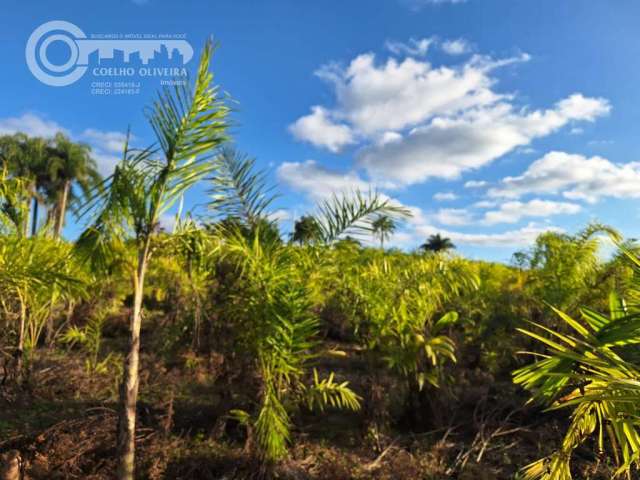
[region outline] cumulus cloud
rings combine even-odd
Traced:
[[[338,172],[324,167],[320,165],[314,160],[307,160],[303,162],[285,162],[280,165],[277,170],[278,179],[295,191],[306,194],[316,201],[328,198],[332,195],[355,190],[367,191],[371,188],[371,184],[362,179],[357,173],[352,171],[345,173]]]
[[[116,153],[122,153],[126,139],[126,134],[122,132],[110,131],[103,131],[89,128],[85,130],[79,137],[84,140],[101,149],[107,152]],[[132,140],[133,136],[129,139]]]
[[[523,105],[515,94],[497,90],[497,69],[529,61],[527,53],[499,59],[477,54],[465,58],[457,65],[433,65],[427,60],[434,39],[420,39],[405,43],[387,42],[386,48],[396,56],[379,59],[372,53],[359,54],[343,65],[334,63],[321,68],[315,73],[330,85],[335,99],[334,103],[314,106],[309,114],[295,121],[289,128],[295,137],[336,153],[348,145],[356,146],[355,163],[340,172],[325,168],[313,161],[285,163],[278,170],[278,177],[292,188],[315,200],[325,198],[333,192],[357,189],[366,190],[375,185],[387,191],[421,183],[431,178],[458,179],[463,174],[477,170],[510,153],[533,153],[532,141],[552,134],[565,127],[569,129],[581,128],[579,122],[592,122],[611,111],[608,100],[577,93],[558,98],[557,103],[535,107]],[[569,201],[582,192],[565,192],[566,202],[539,199],[519,201],[520,194],[495,192],[517,187],[507,180],[491,184],[477,178],[463,183],[466,189],[482,189],[492,187],[490,196],[465,208],[445,208],[425,213],[419,207],[409,206],[414,215],[397,234],[403,236],[402,242],[423,240],[426,234],[439,232],[452,238],[456,243],[483,246],[522,246],[530,244],[541,232],[558,228],[530,223],[523,227],[496,233],[444,231],[439,227],[491,226],[519,222],[527,218],[543,219],[557,214],[574,214],[580,212],[581,206]],[[467,53],[470,47],[462,40],[449,40],[439,45],[453,55]],[[443,191],[434,194],[434,201],[444,201],[457,199],[455,192]]]
[[[335,90],[338,104],[333,111],[335,116],[349,122],[353,128],[368,136],[382,131],[394,131],[417,125],[437,115],[453,115],[467,109],[491,104],[504,97],[491,91],[494,81],[488,74],[500,65],[478,56],[467,64],[456,68],[447,66],[434,68],[428,62],[406,57],[402,62],[391,57],[381,64],[376,63],[375,54],[368,53],[356,56],[345,69],[331,64],[318,70],[317,75],[331,83]]]
[[[440,209],[433,215],[433,219],[438,223],[444,225],[456,226],[460,226],[467,225],[472,222],[472,215],[465,209],[452,209]]]
[[[450,201],[458,199],[458,195],[453,192],[439,192],[433,195],[433,199],[437,201]]]
[[[550,108],[534,110],[517,106],[513,95],[495,92],[496,79],[493,74],[497,68],[530,60],[527,54],[497,60],[477,54],[458,66],[433,66],[426,60],[410,57],[400,60],[392,58],[379,62],[371,52],[357,56],[344,67],[333,64],[322,68],[316,73],[334,88],[336,103],[334,107],[314,106],[310,114],[300,118],[289,127],[295,137],[335,152],[350,144],[358,144],[357,164],[376,182],[384,181],[399,186],[415,184],[434,177],[454,180],[465,172],[478,169],[515,150],[527,148],[533,140],[552,134],[564,126],[581,122],[591,122],[610,111],[609,101],[602,98],[592,98],[576,93],[560,100]],[[427,51],[428,45],[415,40],[413,45],[392,45],[396,51],[412,48]]]
[[[389,244],[409,248],[419,244],[430,234],[440,233],[451,238],[458,244],[482,246],[521,247],[530,245],[540,233],[550,230],[560,230],[555,227],[541,226],[529,224],[521,228],[499,233],[466,233],[445,229],[434,225],[443,225],[448,227],[465,226],[475,222],[480,223],[468,209],[443,209],[431,214],[426,214],[417,206],[403,204],[396,199],[382,195],[394,204],[408,209],[412,215],[394,235]],[[339,194],[357,189],[368,190],[372,185],[352,171],[344,173],[322,167],[312,160],[301,162],[286,162],[278,168],[277,177],[291,188],[301,193],[313,201],[323,200],[335,193]],[[484,207],[494,207],[495,203],[486,201]]]
[[[527,202],[513,201],[508,201],[501,204],[489,201],[476,202],[472,206],[477,209],[491,209],[481,216],[477,215],[465,208],[450,208],[440,209],[430,217],[439,224],[452,226],[479,225],[490,225],[516,223],[525,218],[546,218],[556,215],[575,214],[581,211],[581,206],[573,203],[538,199],[534,199]]]
[[[638,187],[640,180],[640,162],[634,162],[623,164],[616,164],[604,158],[597,156],[588,158],[582,155],[553,151],[532,163],[522,175],[504,178],[498,186],[489,190],[487,195],[494,197],[516,198],[528,194],[560,194],[568,199],[595,202],[603,197],[630,198],[640,198],[640,191]]]
[[[482,221],[484,224],[491,225],[502,223],[516,223],[523,218],[530,217],[541,217],[546,218],[554,215],[571,214],[575,214],[581,211],[581,206],[577,204],[565,202],[559,202],[547,200],[535,199],[527,202],[511,201],[501,204],[497,210],[492,210],[485,213]]]
[[[0,119],[0,135],[7,135],[21,132],[31,136],[35,136],[48,138],[53,137],[56,133],[60,132],[68,134],[67,130],[57,123],[32,113],[26,113],[17,117],[11,117]]]
[[[373,145],[364,149],[358,161],[374,178],[380,177],[403,184],[419,183],[431,177],[450,179],[458,178],[463,172],[477,169],[512,151],[517,147],[529,144],[533,139],[549,135],[571,121],[580,120],[592,120],[610,108],[604,99],[587,99],[581,95],[574,95],[558,103],[554,108],[529,112],[515,109],[512,105],[502,102],[495,105],[466,112],[456,117],[438,117],[426,125],[412,129],[402,140],[382,145]]]
[[[594,121],[597,117],[608,114],[611,108],[609,102],[601,98],[587,98],[580,94],[576,93],[557,103],[557,109],[559,114],[566,119],[579,120]]]
[[[461,38],[459,39],[451,40],[447,40],[442,43],[441,47],[444,52],[450,55],[460,55],[470,52],[471,48],[468,42]]]
[[[318,147],[323,147],[334,153],[338,152],[347,145],[354,143],[354,136],[350,127],[344,124],[334,123],[326,109],[320,106],[313,106],[310,114],[300,118],[289,126],[289,130],[297,139],[306,141]]]
[[[434,42],[434,38],[427,38],[417,39],[411,38],[408,43],[388,40],[385,44],[385,48],[395,55],[422,56],[426,55],[429,48]]]

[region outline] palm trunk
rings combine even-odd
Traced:
[[[133,480],[135,472],[135,440],[136,410],[139,382],[139,362],[141,315],[145,274],[147,266],[149,249],[149,240],[147,239],[138,254],[138,262],[137,269],[134,279],[134,302],[130,326],[130,338],[129,351],[125,361],[123,379],[120,392],[121,408],[118,429],[118,480]]]
[[[71,182],[67,180],[64,185],[64,187],[59,200],[59,203],[56,207],[56,216],[55,221],[54,234],[55,238],[59,238],[61,235],[65,220],[68,197],[70,189],[70,184]]]
[[[37,232],[38,216],[38,206],[39,208],[38,200],[34,197],[33,201],[32,224],[32,236],[35,236]]]

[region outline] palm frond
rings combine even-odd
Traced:
[[[371,234],[374,230],[373,223],[375,215],[385,215],[389,217],[407,217],[411,215],[408,209],[392,203],[389,199],[384,198],[375,192],[369,191],[367,195],[357,190],[340,196],[335,194],[329,199],[321,202],[318,208],[318,212],[314,217],[320,228],[323,242],[332,243],[343,235],[354,235]]]
[[[255,227],[260,219],[268,218],[268,210],[275,198],[271,188],[267,187],[264,172],[255,172],[255,159],[249,157],[232,148],[224,148],[217,157],[215,174],[211,179],[211,186],[209,193],[212,199],[208,206],[216,216],[227,216],[241,219],[248,226]]]

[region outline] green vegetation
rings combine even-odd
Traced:
[[[274,217],[274,192],[252,158],[230,146],[229,110],[208,69],[214,50],[206,44],[192,88],[163,91],[147,113],[157,144],[141,150],[125,144],[122,159],[108,179],[99,177],[89,148],[57,134],[51,141],[19,135],[0,137],[0,436],[0,453],[18,450],[27,478],[114,478],[216,478],[514,478],[556,480],[575,478],[635,477],[640,456],[640,309],[640,258],[634,242],[623,242],[613,229],[595,223],[575,235],[547,232],[529,250],[516,253],[511,265],[468,260],[455,253],[452,240],[435,233],[411,253],[383,247],[411,213],[373,192],[345,192],[323,201],[297,220],[287,240]],[[183,211],[184,194],[199,183],[211,198],[204,215]],[[75,242],[60,237],[69,211],[77,214],[87,227]],[[602,242],[612,240],[618,250],[607,260],[599,252]],[[173,214],[176,222],[169,230],[161,222]]]

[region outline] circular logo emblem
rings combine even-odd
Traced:
[[[88,66],[77,65],[79,54],[79,48],[76,40],[86,38],[84,32],[74,24],[64,21],[50,21],[37,28],[29,37],[26,48],[26,62],[33,75],[39,80],[47,85],[60,87],[69,85],[77,81],[86,73]],[[62,42],[68,46],[71,54],[68,60],[63,64],[53,64],[47,56],[48,47],[55,42]]]

